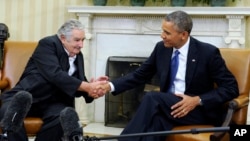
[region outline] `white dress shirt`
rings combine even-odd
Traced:
[[[185,85],[186,87],[185,82],[186,71],[187,59],[188,50],[189,46],[190,38],[188,38],[188,41],[179,49],[178,49],[180,53],[179,56],[179,66],[177,72],[176,77],[174,81],[175,89],[175,93],[178,94],[176,93],[180,94],[184,94],[185,88],[186,90]],[[174,47],[173,53],[174,53],[176,49]]]
[[[68,71],[68,73],[71,77],[76,70],[76,64],[75,66],[74,62],[76,58],[76,55],[72,57],[69,56],[69,52],[64,48],[69,57],[68,60],[69,58],[69,63],[70,67]]]

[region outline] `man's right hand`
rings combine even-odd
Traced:
[[[102,81],[97,81],[87,82],[83,81],[80,86],[78,90],[87,92],[89,95],[89,96],[94,98],[95,99],[103,96],[108,92],[110,91],[110,87],[108,81],[104,80],[100,80]]]

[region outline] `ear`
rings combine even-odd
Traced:
[[[64,35],[60,35],[60,39],[64,45],[65,41],[66,43],[66,36]]]
[[[183,32],[182,33],[182,39],[187,39],[189,35],[190,34],[186,31],[185,31]]]

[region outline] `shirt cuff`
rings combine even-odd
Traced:
[[[114,86],[110,81],[109,84],[111,89],[110,92],[114,92],[115,90]]]

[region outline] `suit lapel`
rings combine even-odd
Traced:
[[[84,69],[84,65],[83,56],[80,52],[80,54],[78,54],[76,59],[77,63],[76,62],[79,75],[78,73],[78,75],[80,80],[85,80],[86,81]]]
[[[191,39],[190,42],[188,54],[187,60],[186,75],[186,90],[189,87],[190,83],[192,80],[193,76],[195,72],[196,66],[197,68],[198,58],[198,53],[199,55],[198,50],[196,45],[195,47],[194,40],[193,38],[189,38]]]
[[[68,72],[70,65],[69,66],[69,61],[68,56],[65,50],[64,49],[64,48],[61,42],[58,38],[57,35],[54,35],[54,37],[56,40],[55,39],[56,43],[56,48],[59,55],[58,54],[60,64],[62,68],[62,70]]]
[[[170,65],[173,49],[172,47],[171,49],[165,48],[164,52],[161,53],[165,54],[163,56],[163,60],[165,60],[165,62],[163,66],[163,71],[162,71],[163,73],[161,78],[164,78],[162,79],[161,80],[161,84],[160,82],[162,90],[163,91],[167,91],[168,85],[166,84],[170,83],[166,80],[169,80],[169,74],[168,76],[170,69]]]

